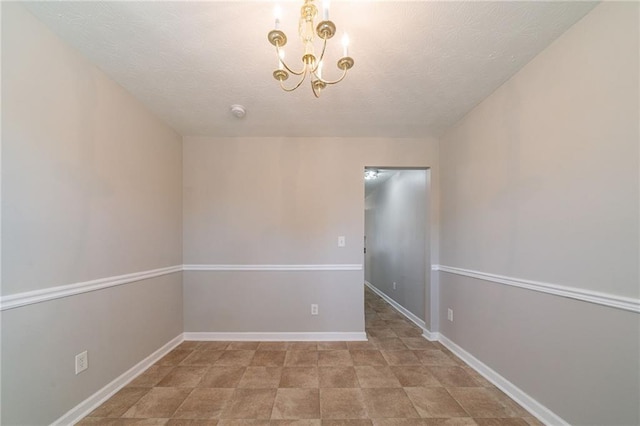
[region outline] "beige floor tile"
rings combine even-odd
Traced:
[[[288,350],[286,353],[285,363],[284,365],[288,367],[315,366],[317,366],[318,362],[318,352],[310,350]]]
[[[184,341],[178,345],[175,349],[182,350],[194,350],[198,348],[199,345],[200,347],[201,342],[199,341]]]
[[[233,388],[237,387],[246,369],[245,367],[222,367],[212,366],[207,372],[197,387],[227,388]]]
[[[127,386],[116,393],[112,397],[90,413],[90,416],[95,417],[119,417],[123,414],[144,396],[151,389],[143,387],[135,387]]]
[[[348,350],[347,344],[348,343],[343,341],[341,342],[335,342],[332,341],[328,342],[318,342],[317,345],[318,350]]]
[[[187,357],[194,351],[190,350],[184,350],[174,349],[158,361],[155,365],[170,365],[174,366],[177,365]]]
[[[401,387],[400,382],[390,368],[385,366],[357,366],[355,369],[359,384],[363,388],[386,388]]]
[[[159,387],[177,387],[192,388],[197,386],[210,367],[204,366],[177,366],[156,385]]]
[[[286,353],[285,351],[276,351],[258,350],[255,354],[251,362],[250,366],[259,366],[280,367],[284,365]]]
[[[407,338],[401,337],[402,342],[411,350],[421,350],[434,349],[433,343],[429,341],[422,337],[411,337]]]
[[[219,366],[246,366],[250,365],[252,359],[256,351],[250,350],[225,350],[221,356],[216,361],[214,365]]]
[[[318,367],[284,367],[279,385],[280,388],[317,388],[319,385]]]
[[[167,388],[157,387],[152,389],[147,393],[135,404],[124,413],[121,417],[130,418],[170,418],[177,409],[192,391],[192,389],[182,388]]]
[[[377,328],[390,327],[391,323],[388,321],[375,317],[372,318],[366,321],[366,326],[370,328]]]
[[[218,358],[224,353],[223,351],[209,350],[194,350],[191,354],[180,363],[180,365],[213,365]]]
[[[378,314],[379,317],[384,320],[401,320],[403,319],[402,315],[392,311],[386,311]]]
[[[215,419],[208,419],[204,420],[198,419],[169,419],[165,426],[217,426],[219,423],[219,421]]]
[[[200,388],[196,388],[184,401],[178,408],[172,417],[179,419],[208,419],[217,418],[221,415],[222,411],[226,404],[230,399],[234,391],[233,389]]]
[[[457,418],[432,418],[410,419],[374,419],[374,426],[476,426],[475,421],[471,418],[464,418],[461,417]]]
[[[316,419],[320,418],[319,389],[304,389],[296,388],[290,389],[278,388],[273,408],[271,419]]]
[[[468,413],[474,418],[494,418],[511,417],[512,412],[504,406],[498,398],[486,388],[482,387],[459,387],[455,388],[448,388],[449,392]]]
[[[276,389],[236,389],[231,398],[227,403],[222,413],[221,418],[226,419],[253,419],[258,420],[270,418],[271,412],[276,394]]]
[[[219,341],[204,341],[200,343],[200,344],[197,348],[197,349],[202,350],[224,350],[228,347],[231,342]]]
[[[416,357],[412,351],[408,350],[402,350],[392,351],[382,350],[381,352],[383,356],[386,360],[389,365],[421,365],[421,361]]]
[[[282,367],[250,367],[252,366],[246,368],[245,372],[237,387],[240,388],[255,388],[260,389],[277,388],[280,382]]]
[[[348,350],[352,351],[357,350],[378,350],[378,348],[373,342],[369,341],[348,341],[347,344]]]
[[[258,347],[260,342],[250,342],[238,341],[236,342],[232,342],[228,345],[226,349],[229,350],[257,350]]]
[[[439,387],[443,385],[433,376],[426,366],[393,366],[391,369],[403,387]]]
[[[497,399],[504,405],[507,412],[511,417],[529,417],[532,415],[517,403],[510,398],[503,392],[497,388],[493,386],[487,388],[488,392],[494,396]]]
[[[324,350],[318,352],[318,366],[332,366],[336,367],[343,366],[353,366],[353,361],[350,354],[349,350]]]
[[[438,349],[430,349],[428,350],[414,350],[414,355],[419,358],[422,364],[429,366],[457,366],[458,364],[452,359],[442,351]]]
[[[407,347],[400,338],[394,337],[396,338],[372,338],[371,341],[381,350],[388,350],[392,351],[401,350],[407,350]]]
[[[355,371],[354,367],[318,367],[319,379],[319,384],[321,388],[355,388],[359,387],[359,383]]]
[[[443,366],[430,366],[429,369],[434,376],[446,387],[477,387],[481,385],[478,382],[462,368],[457,366],[453,367]]]
[[[133,387],[152,387],[157,385],[175,366],[163,365],[152,365],[152,366],[127,385]]]
[[[529,426],[527,422],[521,418],[476,418],[475,421],[479,426]]]
[[[162,426],[168,423],[168,419],[156,418],[139,419],[121,418],[88,417],[75,424],[78,426],[86,426],[90,425],[95,426]]]
[[[317,351],[318,346],[316,342],[289,342],[287,348],[287,350],[298,351]]]
[[[419,417],[411,402],[402,388],[371,388],[362,390],[368,414],[370,418],[415,418]]]
[[[361,389],[354,388],[348,389],[329,388],[331,389],[320,389],[320,397],[321,419],[363,419],[367,418],[367,413]]]
[[[271,421],[267,420],[246,419],[222,419],[218,421],[218,426],[269,426]]]
[[[273,420],[273,418],[270,422],[270,426],[321,426],[321,419],[305,419],[283,420]]]
[[[490,382],[471,367],[467,366],[468,365],[463,365],[462,367],[479,385],[479,386],[491,388],[495,388],[495,386]]]
[[[373,327],[367,329],[367,333],[373,337],[378,338],[396,338],[399,336],[390,328],[385,327],[381,328],[373,328]]]
[[[386,366],[387,362],[382,355],[379,350],[351,350],[350,352],[355,366]]]
[[[260,342],[257,350],[260,351],[286,351],[288,346],[288,342]]]
[[[405,391],[421,417],[429,417],[433,418],[446,417],[469,417],[469,415],[447,391],[444,387],[440,387],[424,388],[420,387],[416,388],[407,387]]]
[[[421,337],[423,333],[424,332],[420,329],[416,327],[408,326],[404,326],[402,327],[392,327],[392,329],[396,334],[397,336],[401,338],[414,337]]]

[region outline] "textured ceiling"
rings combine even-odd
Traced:
[[[346,30],[351,38],[350,55],[355,59],[355,66],[343,82],[324,91],[320,99],[315,99],[307,83],[291,94],[282,92],[271,74],[277,63],[275,54],[265,35],[273,28],[273,2],[230,1],[226,2],[25,2],[31,12],[183,135],[236,136],[371,136],[416,137],[439,134],[454,123],[596,5],[591,2],[430,2],[361,1],[347,2],[334,0],[331,5],[331,19],[337,24],[339,36]],[[281,3],[283,12],[282,29],[288,34],[287,61],[300,56],[297,32],[297,14],[301,1]],[[243,120],[234,119],[229,110],[230,104],[243,104],[248,110]],[[330,45],[328,64],[340,57],[340,37],[336,37]],[[325,65],[325,74],[331,76],[331,66]]]

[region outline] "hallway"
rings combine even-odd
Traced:
[[[365,311],[368,342],[184,342],[85,418],[80,425],[311,425],[523,425],[540,425],[538,421],[442,346],[424,339],[420,330],[369,289],[365,289]]]

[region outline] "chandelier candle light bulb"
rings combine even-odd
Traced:
[[[274,9],[275,23],[275,29],[278,30],[280,29],[281,9],[279,5],[276,5]]]
[[[303,45],[304,54],[302,58],[302,69],[297,71],[288,66],[284,60],[284,47],[287,43],[287,37],[280,27],[280,9],[277,5],[274,11],[275,17],[275,29],[268,33],[268,40],[275,47],[278,61],[278,67],[273,73],[273,77],[278,80],[282,89],[288,92],[294,91],[310,76],[312,90],[315,97],[319,97],[321,90],[328,85],[333,85],[341,82],[354,64],[354,60],[348,56],[348,37],[345,33],[343,40],[343,56],[337,60],[337,68],[342,71],[342,75],[336,80],[328,80],[322,76],[327,42],[336,34],[336,26],[329,18],[329,8],[330,0],[323,0],[322,13],[323,20],[316,24],[315,20],[318,14],[318,9],[315,4],[314,0],[305,0],[300,10],[298,29],[300,39]],[[284,81],[288,79],[290,74],[299,76],[299,82],[292,87],[285,87]],[[319,57],[315,56],[314,41],[316,36],[321,40],[321,52]]]
[[[343,36],[342,40],[343,50],[343,57],[348,57],[348,50],[349,42],[349,38],[347,33],[346,32]]]

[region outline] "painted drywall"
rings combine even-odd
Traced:
[[[425,317],[425,291],[430,277],[429,232],[427,170],[400,170],[374,190],[366,199],[365,227],[367,239],[367,266],[370,270],[369,282],[377,288],[424,321]]]
[[[364,193],[363,174],[365,165],[383,165],[402,167],[433,167],[437,176],[437,144],[436,140],[249,138],[208,138],[186,137],[184,141],[183,164],[184,178],[184,263],[189,264],[293,265],[363,264],[364,210]],[[311,331],[316,332],[364,332],[363,284],[364,270],[357,271],[225,272],[213,271],[186,273],[184,277],[185,331],[244,331],[269,330],[273,332]],[[245,301],[240,295],[247,290],[265,298],[266,304],[252,297]],[[310,316],[310,303],[320,304],[320,316]],[[346,236],[346,247],[337,247],[338,236]]]
[[[441,145],[441,265],[638,298],[639,156],[639,4],[633,3],[604,2],[564,34],[446,134]],[[440,331],[571,424],[627,425],[640,423],[639,318],[638,314],[441,272]],[[454,323],[446,320],[446,308],[454,308]]]
[[[181,227],[181,137],[149,112],[135,99],[54,35],[18,3],[2,2],[2,296],[181,264]],[[183,331],[181,274],[179,273],[2,312],[2,424],[49,424]],[[89,369],[79,375],[74,375],[74,355],[89,349]]]

